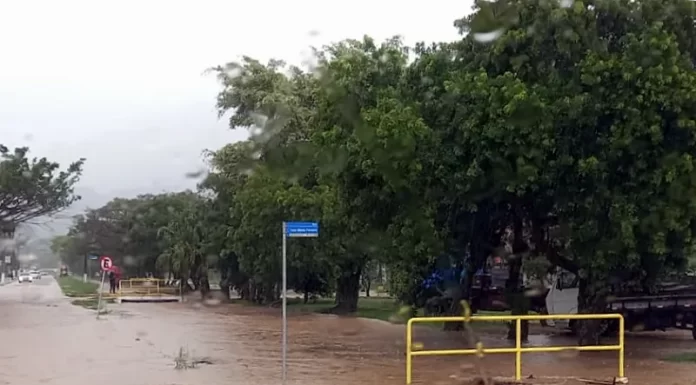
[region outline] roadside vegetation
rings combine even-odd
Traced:
[[[0,189],[2,197],[0,201],[0,234],[3,239],[0,246],[4,254],[9,254],[7,238],[13,239],[11,246],[15,249],[42,251],[37,262],[44,267],[55,267],[55,255],[49,252],[45,240],[30,240],[31,229],[22,228],[23,225],[28,225],[40,217],[50,216],[63,210],[81,198],[74,193],[74,188],[81,176],[84,159],[80,159],[62,169],[60,164],[31,153],[29,147],[20,147],[12,149],[0,143]],[[9,268],[17,271],[20,267],[18,258],[10,258]]]
[[[351,316],[384,321],[394,324],[405,324],[412,315],[410,307],[393,298],[385,297],[360,297],[358,301],[358,310]],[[314,313],[323,314],[331,313],[332,308],[335,306],[335,300],[330,298],[322,298],[305,304],[301,299],[288,298],[288,308],[290,312]],[[476,321],[469,324],[472,329],[490,331],[494,329],[498,329],[503,330],[507,328],[506,323],[500,322],[482,322]],[[442,322],[429,322],[416,325],[418,326],[441,329],[445,326]],[[510,311],[504,312],[482,311],[476,315],[503,315],[510,314]],[[422,308],[414,316],[419,317],[425,316]]]
[[[99,303],[98,297],[90,297],[88,298],[78,298],[71,301],[72,305],[80,306],[92,310],[97,310]],[[107,304],[114,303],[113,299],[102,298],[102,311],[106,303]]]
[[[394,316],[398,314],[401,306],[399,303],[392,298],[369,298],[361,297],[358,301],[358,310],[353,314],[358,317],[375,319],[392,322],[396,321]],[[289,299],[288,304],[290,311],[321,313],[330,313],[335,304],[335,299],[319,299],[305,304],[301,299]]]
[[[235,290],[246,302],[271,305],[279,300],[281,223],[288,220],[318,221],[320,237],[288,240],[288,288],[304,295],[303,303],[337,314],[371,314],[384,319],[388,306],[359,298],[360,291],[379,284],[414,314],[434,296],[445,297],[451,306],[439,306],[439,314],[461,315],[460,300],[471,298],[473,276],[492,256],[504,258],[509,271],[504,294],[513,314],[524,314],[530,310],[520,274],[531,265],[542,266],[539,276],[560,267],[579,276],[579,312],[603,312],[610,284],[650,291],[665,275],[683,272],[696,250],[696,75],[692,64],[696,53],[696,7],[691,0],[674,0],[668,8],[659,0],[604,2],[518,0],[501,2],[478,1],[470,16],[454,21],[462,36],[455,42],[427,42],[408,47],[398,37],[381,42],[368,38],[342,41],[317,50],[315,67],[305,70],[274,60],[263,62],[249,58],[211,68],[221,84],[216,107],[232,129],[249,129],[250,139],[207,152],[208,168],[187,175],[200,180],[198,190],[115,199],[76,218],[70,232],[53,240],[53,250],[75,271],[82,271],[85,254],[110,254],[126,274],[181,279],[185,289],[208,294],[212,270],[217,270],[223,294]],[[598,322],[582,322],[578,342],[596,345],[602,330]],[[437,269],[455,269],[463,274],[445,277],[425,291],[424,284]],[[310,304],[313,295],[332,297],[332,303]]]
[[[98,284],[89,281],[85,283],[81,278],[77,278],[72,276],[64,276],[59,278],[58,276],[57,281],[64,294],[69,297],[92,297],[97,294]]]
[[[664,361],[682,363],[696,363],[696,352],[681,352],[679,353],[675,353],[664,357],[663,360]]]
[[[72,276],[57,277],[57,281],[61,289],[66,296],[72,298],[71,303],[74,305],[83,307],[92,310],[97,310],[99,302],[98,294],[99,284],[90,281],[85,282],[80,278]],[[104,306],[109,303],[114,303],[113,299],[102,298],[102,310],[104,310]]]

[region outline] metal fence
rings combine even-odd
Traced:
[[[522,376],[521,362],[523,353],[542,352],[585,351],[618,351],[618,382],[625,382],[624,369],[624,317],[620,314],[562,314],[558,315],[519,315],[483,316],[431,317],[420,317],[412,318],[407,322],[406,341],[406,384],[412,384],[412,360],[414,356],[430,356],[488,354],[515,353],[515,380],[521,380]],[[413,344],[413,325],[417,323],[458,322],[484,322],[492,321],[515,322],[516,338],[514,347],[488,348],[481,346],[475,349],[435,350],[421,350]],[[522,347],[522,321],[561,320],[589,320],[609,320],[616,319],[619,323],[619,332],[618,343],[614,345],[568,346]]]
[[[132,278],[119,281],[118,290],[118,296],[136,296],[140,297],[173,296],[180,296],[180,287],[177,285],[168,285],[166,280],[154,278]]]

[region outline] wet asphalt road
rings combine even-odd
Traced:
[[[96,383],[102,385],[189,384],[206,383],[195,378],[190,374],[207,375],[217,378],[219,374],[214,371],[174,371],[175,359],[180,346],[186,346],[185,329],[175,322],[167,322],[143,316],[136,320],[116,308],[112,313],[98,321],[94,312],[72,304],[63,295],[55,280],[51,277],[45,277],[32,283],[11,283],[0,288],[0,343],[4,348],[0,350],[0,384],[26,385],[41,384],[85,384]],[[151,335],[158,339],[156,343],[149,339]],[[207,381],[211,384],[222,383]]]

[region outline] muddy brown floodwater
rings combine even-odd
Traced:
[[[0,384],[32,385],[36,384],[165,385],[236,385],[240,384],[271,385],[280,384],[280,318],[277,310],[229,305],[206,307],[196,303],[178,304],[136,304],[110,305],[111,313],[97,321],[94,312],[70,304],[51,277],[32,284],[11,284],[0,287]],[[290,316],[288,384],[320,385],[349,384],[380,385],[404,384],[404,327],[373,320],[304,314]],[[627,374],[632,384],[696,384],[696,364],[663,363],[658,358],[668,352],[696,350],[696,344],[686,332],[659,335],[627,336]],[[488,375],[511,376],[514,370],[513,356],[508,355],[488,356],[481,360],[473,357],[415,357],[414,362],[414,384],[460,384],[462,378],[476,375],[482,367]],[[616,375],[616,354],[612,352],[581,354],[562,354],[544,353],[523,355],[523,371],[525,375],[606,378]],[[464,346],[463,337],[426,328],[417,330],[416,341],[423,342],[426,349]],[[534,335],[529,342],[533,345],[556,345],[572,343],[566,336]],[[480,335],[487,346],[506,346],[501,329],[493,328]],[[177,363],[186,366],[198,360],[196,368],[176,370]]]

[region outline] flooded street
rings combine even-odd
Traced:
[[[277,309],[236,306],[205,307],[199,304],[109,304],[110,313],[97,321],[95,312],[70,304],[51,276],[31,284],[12,283],[0,288],[0,338],[2,349],[0,356],[0,384],[50,384],[151,385],[280,384],[280,324]],[[383,385],[404,384],[404,327],[374,320],[342,318],[307,314],[290,317],[289,383],[314,385],[347,384]],[[657,359],[667,352],[694,350],[696,345],[688,333],[627,336],[627,374],[632,384],[696,384],[696,365],[664,363]],[[595,354],[560,354],[544,353],[523,355],[523,374],[537,377],[552,376],[610,377],[616,374],[616,353],[608,352]],[[414,384],[455,384],[458,378],[478,374],[480,360],[470,357],[414,357]],[[462,337],[425,328],[417,330],[416,340],[424,343],[426,349],[463,346]],[[484,371],[491,375],[511,375],[514,371],[513,358],[510,354],[483,358]],[[568,337],[532,336],[530,343],[539,345],[571,343]],[[507,344],[497,330],[483,335],[484,343],[488,346]],[[199,361],[197,367],[186,370],[175,370],[176,361],[190,363]]]

